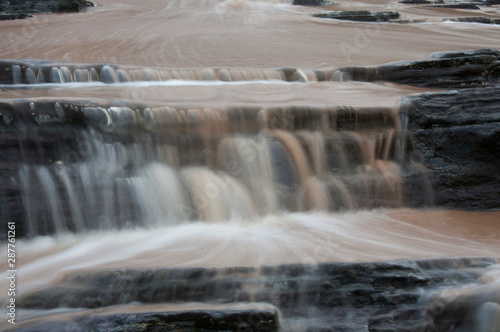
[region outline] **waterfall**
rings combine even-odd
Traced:
[[[20,134],[26,161],[16,175],[27,236],[63,232],[82,232],[95,229],[118,229],[126,227],[151,227],[177,224],[192,220],[225,221],[242,218],[247,220],[285,211],[332,211],[403,206],[403,170],[409,167],[419,168],[415,160],[408,160],[407,151],[415,148],[403,141],[408,140],[408,132],[402,129],[393,109],[375,108],[370,110],[340,107],[324,108],[306,106],[262,109],[235,107],[216,109],[201,108],[149,107],[133,104],[110,106],[57,102],[53,103],[31,102],[29,108],[35,111],[33,135]],[[82,115],[87,127],[82,130],[66,129],[69,119],[79,119]],[[31,150],[35,145],[38,157],[33,160]],[[377,128],[372,127],[374,119],[381,125]],[[49,133],[58,129],[57,135]]]
[[[341,2],[314,0],[102,0],[84,13],[40,15],[55,2],[63,4],[54,10],[66,10],[68,5],[91,3],[85,0],[17,1],[0,0],[3,21],[0,43],[0,244],[5,250],[0,288],[0,305],[8,312],[0,322],[1,331],[219,330],[230,331],[497,331],[500,327],[499,222],[499,208],[498,146],[500,50],[485,48],[499,46],[496,26],[464,22],[499,23],[489,0],[468,4],[440,3],[455,24],[442,23],[443,8],[421,7],[404,0],[396,5],[375,1]],[[15,2],[33,14],[10,13]],[[425,51],[458,50],[436,54],[425,60]],[[349,18],[355,21],[320,18],[325,17]],[[485,49],[473,51],[479,42]]]

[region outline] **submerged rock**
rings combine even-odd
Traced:
[[[407,4],[430,4],[433,2],[426,0],[403,0],[398,2],[398,3]]]
[[[469,17],[465,17],[451,18],[445,20],[447,21],[451,21],[462,22],[471,23],[492,24],[497,25],[495,24],[500,24],[500,19],[496,19],[488,17],[480,16],[473,16]]]
[[[301,324],[310,330],[316,330],[381,331],[389,329],[400,331],[421,331],[423,326],[442,326],[451,321],[458,326],[463,323],[464,317],[459,314],[436,315],[432,310],[431,293],[439,295],[438,289],[453,289],[459,293],[464,286],[476,285],[485,268],[496,263],[493,258],[461,258],[365,263],[324,263],[317,265],[305,265],[297,264],[265,267],[146,269],[134,269],[99,271],[68,274],[58,285],[29,294],[19,299],[19,306],[24,308],[45,309],[66,307],[75,308],[102,308],[106,306],[136,302],[146,303],[182,303],[191,302],[236,304],[241,302],[266,303],[273,307],[258,310],[222,311],[191,311],[176,313],[122,314],[107,316],[97,316],[90,324],[83,318],[73,321],[78,328],[100,327],[100,331],[132,328],[138,324],[154,324],[179,328],[188,327],[193,331],[232,330],[236,327],[257,331],[278,331],[278,314],[284,331],[302,318],[306,318]],[[472,292],[470,296],[477,305],[483,305],[480,292],[476,297]]]
[[[438,8],[442,8],[461,9],[468,9],[477,10],[481,9],[475,4],[469,3],[458,3],[456,4],[446,4],[434,5],[426,6],[427,7]]]
[[[293,0],[293,5],[310,6],[321,6],[334,5],[335,3],[330,1],[320,0]]]
[[[374,13],[367,11],[333,11],[328,13],[314,14],[313,17],[344,20],[366,22],[386,22],[400,18],[400,14],[397,12],[374,12]]]

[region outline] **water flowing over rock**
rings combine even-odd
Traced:
[[[57,332],[72,329],[82,331],[96,330],[101,331],[114,331],[118,330],[135,331],[180,331],[184,332],[197,331],[237,331],[242,330],[272,332],[280,331],[279,311],[271,305],[257,305],[255,309],[248,305],[246,306],[251,308],[234,309],[230,307],[217,310],[188,310],[181,312],[173,312],[127,313],[104,315],[84,315],[71,320],[52,321],[47,323],[35,324],[29,327],[17,329],[18,331],[31,332],[43,330]]]
[[[41,99],[29,102],[21,100],[2,103],[2,145],[6,151],[1,168],[3,177],[8,184],[3,190],[3,199],[6,203],[5,220],[18,220],[20,233],[31,236],[61,231],[117,227],[133,224],[153,225],[162,220],[173,223],[192,218],[206,220],[228,220],[236,215],[246,218],[275,212],[283,208],[293,211],[316,210],[337,210],[401,205],[403,191],[399,172],[404,156],[400,146],[406,138],[400,128],[396,112],[390,108],[318,107],[285,107],[281,108],[231,107],[220,109],[189,109],[146,105],[139,103],[108,101],[95,102]],[[159,181],[165,181],[155,192],[150,189]],[[93,193],[96,189],[100,194],[96,197]],[[175,188],[169,193],[167,187]]]
[[[233,82],[242,81],[279,80],[289,82],[315,80],[314,72],[309,71],[305,72],[301,69],[288,67],[264,69],[211,68],[197,69],[182,69],[150,68],[123,66],[112,64],[70,64],[47,61],[28,60],[24,61],[8,60],[0,60],[0,84],[30,84],[45,83],[100,82],[108,84],[130,82],[185,80]],[[34,72],[38,73],[36,80],[32,78]]]
[[[4,223],[13,220],[20,222],[19,234],[31,236],[68,231],[127,227],[131,225],[152,226],[165,219],[174,224],[186,219],[227,220],[233,217],[252,218],[285,209],[290,211],[363,209],[376,207],[419,206],[434,205],[470,209],[496,209],[499,201],[496,144],[498,120],[497,114],[498,49],[434,54],[432,60],[386,65],[372,68],[352,67],[329,71],[311,71],[314,80],[346,78],[369,81],[381,79],[427,86],[486,86],[457,92],[414,95],[403,101],[401,111],[386,107],[312,106],[261,107],[257,105],[216,108],[155,105],[144,102],[105,100],[38,99],[5,101],[0,104],[2,138],[0,142],[5,151],[0,170],[5,184],[0,195],[4,205]],[[17,62],[4,60],[0,69],[3,83],[18,84],[44,78],[58,84],[68,84],[81,77],[88,83],[95,78],[107,84],[117,84],[123,80],[171,80],[176,78],[240,80],[271,78],[290,82],[301,69],[283,68],[264,70],[230,69],[201,70],[172,71],[164,69],[132,68],[103,64],[82,65],[58,64],[48,61]],[[154,192],[150,190],[160,178],[165,180]],[[467,148],[457,145],[468,139]],[[166,192],[162,187],[177,188]]]
[[[14,224],[19,256],[19,288],[16,299],[19,323],[12,331],[122,330],[235,331],[496,331],[500,323],[499,265],[496,215],[476,212],[464,220],[448,220],[436,212],[407,216],[422,207],[486,210],[500,209],[499,144],[499,117],[500,51],[493,49],[436,53],[425,59],[425,52],[495,46],[495,26],[480,26],[488,32],[478,37],[475,28],[459,22],[499,23],[493,8],[485,10],[481,4],[442,3],[446,8],[419,6],[414,17],[404,4],[339,3],[340,11],[312,15],[322,9],[299,6],[334,5],[327,1],[180,0],[103,2],[108,7],[76,15],[46,15],[19,22],[6,22],[0,71],[0,233],[5,237]],[[28,12],[81,11],[87,1],[37,1],[11,2],[0,1],[9,18],[21,18]],[[434,45],[409,48],[401,41],[418,35],[435,38]],[[400,25],[401,35],[389,33],[393,23],[432,23]],[[366,56],[380,47],[388,47],[383,57]],[[348,102],[339,97],[343,90],[355,90]],[[382,91],[394,98],[417,92],[391,104]],[[413,222],[388,217],[400,212]],[[366,66],[400,59],[418,60]],[[464,44],[456,35],[462,33],[470,39]],[[4,291],[0,304],[9,303]],[[437,45],[450,38],[454,43]]]
[[[432,59],[428,60],[397,62],[383,65],[366,67],[353,66],[329,69],[304,70],[300,68],[283,67],[264,69],[224,68],[186,69],[151,68],[124,66],[113,64],[70,64],[51,61],[29,60],[22,61],[16,60],[0,60],[0,84],[20,84],[65,83],[80,82],[78,83],[100,82],[108,84],[131,82],[166,82],[174,80],[234,82],[263,81],[306,82],[329,81],[358,81],[369,82],[386,81],[422,87],[439,88],[466,88],[500,84],[500,51],[495,49],[481,49],[481,50],[458,52],[445,52],[431,55]]]
[[[380,262],[376,263],[326,263],[315,266],[298,264],[269,267],[239,267],[223,269],[206,268],[174,269],[131,269],[71,274],[67,274],[58,285],[26,295],[20,299],[21,306],[33,309],[45,309],[62,307],[77,308],[95,308],[137,301],[144,304],[153,303],[182,303],[197,302],[220,303],[267,303],[279,310],[284,330],[294,330],[296,322],[305,316],[309,319],[309,330],[382,331],[393,329],[400,331],[413,331],[432,330],[447,331],[451,329],[474,330],[476,319],[461,315],[462,309],[474,316],[482,312],[480,305],[488,307],[495,296],[499,299],[500,293],[489,285],[478,280],[485,268],[494,266],[496,260],[489,258],[452,259]],[[88,326],[97,327],[105,320],[108,330],[121,321],[121,327],[131,324],[156,322],[160,327],[167,321],[172,321],[179,326],[186,321],[195,326],[204,320],[210,320],[210,324],[203,327],[208,331],[218,324],[222,330],[222,317],[230,330],[235,327],[243,328],[250,324],[251,330],[266,331],[275,331],[278,318],[273,309],[236,312],[230,310],[220,314],[188,312],[181,314],[135,314],[94,318]],[[489,299],[477,295],[491,290]],[[469,290],[460,289],[465,284],[469,285]],[[72,323],[60,321],[61,326]]]

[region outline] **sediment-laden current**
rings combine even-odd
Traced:
[[[319,6],[297,6],[292,1],[214,0],[168,0],[124,1],[102,0],[81,13],[39,14],[20,20],[0,21],[0,214],[4,248],[10,224],[15,226],[15,323],[2,317],[0,328],[25,331],[52,330],[265,331],[498,331],[500,327],[499,245],[500,226],[498,94],[500,81],[498,6],[479,2],[477,8],[435,7],[386,1],[340,1]],[[0,302],[4,308],[11,302],[8,278],[0,280]],[[332,11],[349,11],[350,20],[340,20]],[[13,270],[6,258],[0,264],[2,271]]]

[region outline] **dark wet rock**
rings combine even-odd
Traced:
[[[432,5],[427,7],[461,9],[479,9],[478,5],[479,6],[488,6],[500,4],[500,0],[487,0],[465,1],[461,2],[461,1],[455,2],[457,1],[445,1],[441,0],[437,1],[423,0],[402,0],[397,3],[407,4],[424,5]]]
[[[474,56],[493,56],[500,57],[500,50],[494,49],[480,49],[478,50],[458,51],[452,52],[446,51],[448,52],[440,52],[434,53],[429,56],[432,58],[460,58]]]
[[[398,2],[398,3],[407,4],[430,4],[433,2],[426,0],[403,0]]]
[[[445,325],[452,321],[459,326],[464,318],[450,307],[446,315],[427,314],[434,298],[425,295],[441,288],[458,289],[476,284],[485,269],[478,267],[496,264],[493,258],[459,258],[365,263],[323,263],[316,266],[297,264],[257,268],[220,268],[132,269],[73,273],[66,275],[59,284],[24,296],[19,299],[19,306],[24,308],[45,309],[64,307],[81,308],[101,308],[106,306],[136,302],[149,303],[176,303],[195,302],[228,304],[244,302],[267,303],[277,308],[253,311],[204,311],[171,313],[127,314],[108,316],[98,316],[92,324],[104,328],[125,329],[133,324],[152,322],[156,324],[195,324],[199,322],[207,327],[219,326],[220,330],[230,329],[230,325],[220,325],[247,322],[246,317],[254,323],[254,330],[271,331],[275,328],[279,311],[284,327],[303,317],[308,317],[304,326],[311,330],[382,331],[389,329],[400,331],[421,331],[428,324]],[[482,305],[481,297],[470,295],[468,299],[478,306]],[[74,321],[78,327],[88,328],[88,322],[83,319]]]
[[[69,330],[74,331],[168,331],[189,332],[232,331],[252,331],[275,332],[279,331],[279,318],[277,309],[271,309],[269,305],[267,309],[215,310],[204,310],[177,312],[133,313],[126,313],[110,315],[85,315],[69,321],[54,321],[46,323],[39,323],[28,327],[17,329],[17,331],[30,332],[41,331],[64,332]]]
[[[401,24],[418,23],[424,23],[428,21],[427,19],[400,19],[400,14],[397,12],[374,12],[374,13],[367,11],[335,11],[326,13],[313,14],[314,17],[363,22],[388,22]],[[456,17],[444,18],[443,22],[449,21],[454,22],[489,24],[497,25],[500,24],[500,19],[483,16],[469,16],[467,17]],[[419,4],[428,5],[427,7],[466,9],[472,10],[479,9],[478,5],[483,5],[482,3],[478,4],[474,3],[458,4],[429,5],[432,2],[426,2],[426,0],[407,0],[410,2],[401,2],[407,4]]]
[[[386,22],[400,18],[400,14],[396,12],[374,12],[374,13],[367,11],[335,11],[331,12],[318,14],[314,14],[313,17],[344,20],[366,22]]]
[[[480,6],[489,6],[496,5],[500,4],[500,0],[472,0],[469,2],[470,1],[465,1],[465,3],[469,3],[474,4]]]
[[[435,331],[497,331],[500,327],[500,290],[497,283],[480,285],[476,290],[472,292],[465,289],[446,294],[434,293],[426,294],[423,298],[424,310],[428,319],[434,322]],[[457,321],[455,317],[462,317]]]
[[[409,129],[413,135],[415,147],[420,152],[423,163],[432,171],[433,183],[436,195],[435,202],[438,206],[444,206],[461,209],[500,209],[500,172],[498,168],[500,161],[500,98],[499,87],[470,89],[441,93],[431,93],[407,97]]]
[[[335,3],[330,1],[318,0],[293,0],[293,5],[310,6],[321,6],[334,5]]]
[[[0,21],[3,20],[11,20],[20,19],[24,19],[28,17],[32,17],[32,15],[25,13],[4,13],[0,12]]]
[[[466,17],[450,18],[445,20],[450,21],[462,22],[471,23],[492,24],[497,25],[495,24],[500,24],[500,19],[490,18],[491,17],[476,16],[472,16],[470,17]]]
[[[0,0],[0,10],[9,13],[46,13],[69,12],[78,12],[95,5],[92,2],[84,0],[50,0],[46,1],[42,0]]]
[[[465,9],[478,10],[481,8],[480,7],[474,4],[470,3],[459,3],[457,4],[445,4],[435,5],[425,6],[427,7],[440,8],[459,9]]]
[[[398,62],[384,65],[368,67],[343,67],[338,69],[333,75],[333,80],[347,81],[351,80],[356,81],[387,81],[423,87],[446,88],[463,88],[481,86],[486,86],[500,83],[500,60],[498,56],[491,54],[458,56],[447,58],[441,57],[436,59],[407,62]],[[492,49],[491,53],[495,53],[497,51]]]

